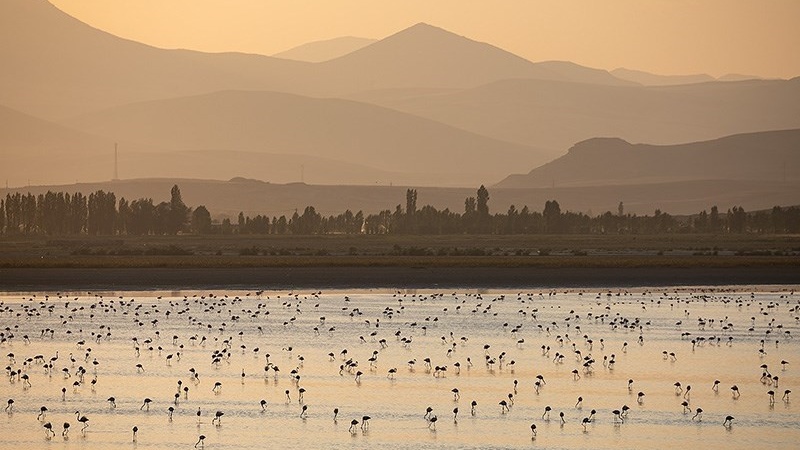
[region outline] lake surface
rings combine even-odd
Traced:
[[[284,292],[227,291],[62,293],[5,294],[0,299],[1,350],[7,377],[0,383],[0,408],[13,398],[13,406],[0,414],[0,448],[193,448],[203,434],[205,448],[481,448],[796,448],[800,438],[800,410],[795,406],[800,366],[800,294],[778,287],[733,287],[726,289],[537,290],[529,292],[420,291]],[[630,408],[621,423],[612,411]],[[84,433],[75,411],[89,419]],[[62,434],[64,422],[71,423],[66,439]],[[730,426],[722,426],[727,415],[735,417]],[[369,416],[368,427],[362,430],[362,416]],[[425,419],[427,407],[438,421]],[[37,418],[43,405],[48,410],[43,418]],[[54,436],[42,426],[51,422]],[[784,399],[785,389],[796,391]]]

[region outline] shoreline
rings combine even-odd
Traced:
[[[464,288],[492,289],[515,288],[581,288],[751,285],[800,285],[800,269],[795,265],[771,266],[705,267],[506,267],[258,267],[220,268],[0,268],[0,292],[23,292],[65,290],[143,290],[247,288],[259,290],[316,289],[441,289]]]

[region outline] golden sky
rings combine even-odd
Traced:
[[[307,42],[345,36],[381,38],[419,22],[426,22],[473,39],[490,43],[534,61],[567,60],[588,66],[606,69],[624,67],[664,74],[708,73],[715,76],[731,73],[788,78],[800,75],[800,0],[392,0],[50,0],[60,9],[91,25],[116,35],[164,48],[186,48],[213,52],[228,51],[273,54]]]

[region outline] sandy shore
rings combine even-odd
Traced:
[[[800,270],[796,265],[768,267],[693,268],[671,267],[607,268],[552,268],[530,267],[503,268],[447,267],[310,267],[212,268],[0,268],[0,290],[9,291],[106,290],[193,289],[249,288],[256,289],[286,289],[429,288],[510,288],[671,286],[764,285],[800,285]]]

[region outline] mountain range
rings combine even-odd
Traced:
[[[800,128],[800,77],[790,80],[757,80],[734,82],[717,82],[672,86],[619,86],[530,79],[502,80],[470,89],[433,92],[409,92],[405,90],[369,92],[349,97],[356,100],[372,103],[424,117],[498,139],[536,147],[546,152],[547,160],[556,157],[577,142],[596,137],[617,137],[630,141],[665,145],[712,139],[738,133],[781,129]]]
[[[343,38],[311,43],[272,56],[161,49],[108,34],[65,14],[45,0],[5,0],[0,3],[0,157],[0,176],[12,185],[92,182],[112,178],[114,163],[113,147],[118,143],[120,178],[164,177],[227,179],[239,176],[283,183],[343,184],[474,187],[483,184],[516,189],[542,189],[547,186],[607,186],[699,182],[703,187],[736,180],[772,184],[799,170],[795,132],[774,130],[800,129],[800,80],[763,80],[734,74],[716,79],[706,75],[664,76],[626,69],[600,70],[565,61],[533,62],[494,46],[421,22],[382,39]],[[791,135],[780,151],[765,151],[763,146]]]
[[[800,129],[734,135],[715,140],[678,145],[658,146],[642,144],[632,144],[618,138],[594,138],[576,144],[563,156],[551,162],[536,168],[524,175],[513,175],[498,183],[496,187],[547,187],[553,185],[575,187],[603,184],[608,185],[638,185],[668,182],[680,182],[706,180],[800,182],[800,173],[796,170],[800,165]]]
[[[155,149],[163,153],[195,151],[218,152],[234,150],[261,154],[304,155],[359,164],[374,183],[387,184],[463,186],[483,177],[498,179],[509,173],[521,161],[533,164],[533,153],[529,147],[499,141],[416,116],[377,106],[334,98],[322,99],[275,92],[222,91],[209,94],[133,104],[89,114],[67,122],[72,127],[95,135],[112,136],[134,148]],[[290,172],[290,180],[269,165],[262,165],[257,173],[239,175],[283,182],[297,180],[297,169]],[[333,171],[328,180],[340,185],[349,181],[340,173]],[[319,178],[309,176],[308,180],[319,182]]]

